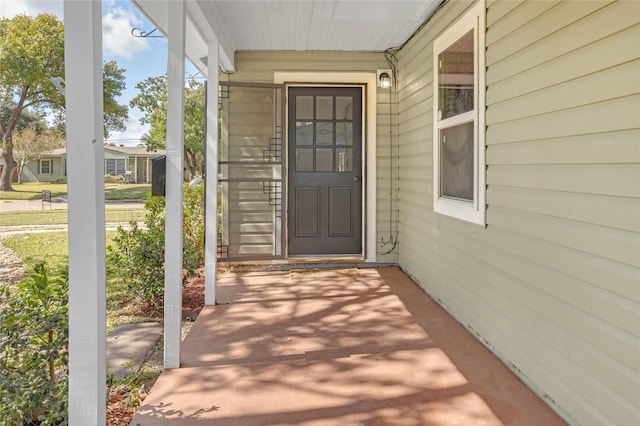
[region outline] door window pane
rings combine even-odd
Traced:
[[[325,145],[333,146],[333,122],[316,122],[316,145]]]
[[[316,148],[316,166],[315,171],[322,172],[333,171],[333,148]]]
[[[352,148],[337,148],[336,150],[335,161],[336,167],[335,172],[349,172],[353,171],[353,152]]]
[[[304,119],[308,120],[313,119],[313,96],[296,96],[296,119]]]
[[[313,164],[313,148],[296,148],[296,171],[303,172],[314,171]]]
[[[336,145],[340,146],[341,145],[346,145],[351,146],[353,143],[353,122],[336,122]]]
[[[296,145],[313,145],[313,122],[301,121],[296,122]]]
[[[353,98],[349,96],[349,97],[342,96],[338,96],[334,99],[336,99],[336,120],[353,120]]]
[[[438,88],[439,92],[438,119],[441,120],[470,111],[474,109],[474,40],[473,29],[438,55]]]
[[[440,146],[441,196],[470,201],[473,201],[474,163],[474,121],[440,130]]]
[[[331,120],[334,118],[333,111],[333,96],[316,96],[316,119],[327,119]]]

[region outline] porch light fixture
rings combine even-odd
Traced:
[[[377,71],[377,86],[380,88],[387,88],[387,89],[392,87],[392,71],[389,69],[380,69],[378,70]]]

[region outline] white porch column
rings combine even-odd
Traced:
[[[217,38],[209,42],[208,49],[208,62],[207,105],[206,117],[207,123],[206,148],[206,189],[205,200],[206,206],[205,229],[205,305],[216,305],[217,241],[217,219],[218,201],[217,197],[218,175],[218,82],[219,44]]]
[[[69,292],[69,424],[73,426],[104,425],[106,421],[106,362],[105,347],[106,343],[105,246],[104,176],[102,58],[102,27],[101,2],[83,2],[64,0],[65,42],[65,76],[68,192]]]
[[[185,5],[183,1],[168,1],[169,20],[167,33],[168,41],[167,95],[166,158],[166,206],[165,251],[164,336],[164,368],[178,368],[180,364],[182,285],[183,208],[183,162],[184,94],[185,46]]]

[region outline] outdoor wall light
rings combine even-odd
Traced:
[[[377,70],[377,86],[380,88],[391,88],[392,86],[392,71],[389,69],[379,69],[381,70]]]

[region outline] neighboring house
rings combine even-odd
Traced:
[[[44,154],[40,159],[28,161],[22,171],[21,182],[54,182],[58,179],[66,176],[66,148],[58,148]]]
[[[104,175],[123,176],[128,183],[151,183],[152,159],[166,154],[164,150],[148,151],[143,147],[128,147],[104,146]],[[57,148],[43,155],[41,159],[28,162],[22,172],[22,182],[54,182],[59,178],[66,177],[66,148]]]
[[[430,2],[186,2],[186,55],[220,90],[219,105],[209,105],[208,123],[214,127],[220,117],[220,141],[209,139],[208,150],[218,145],[218,165],[209,164],[209,179],[219,179],[223,214],[220,250],[224,259],[258,260],[320,255],[356,257],[363,262],[395,262],[570,424],[638,424],[640,408],[640,2],[525,1],[481,0]],[[180,2],[136,0],[135,4],[168,36],[170,51],[181,52]],[[387,18],[399,28],[412,25],[403,13],[419,4],[414,13],[428,12],[401,42],[380,47],[373,42],[396,35]],[[179,326],[165,340],[165,366],[179,366]],[[180,114],[169,114],[167,146],[180,153]],[[379,21],[379,38],[360,36],[360,21]],[[169,73],[169,96],[182,90],[181,72]],[[178,271],[170,258],[179,246],[167,246],[167,268]],[[179,291],[168,293],[168,306],[179,306]],[[398,13],[377,14],[382,4]],[[391,89],[381,82],[384,73],[391,76]],[[180,204],[167,191],[167,206]],[[167,278],[167,289],[180,286]],[[210,191],[207,206],[216,205]]]

